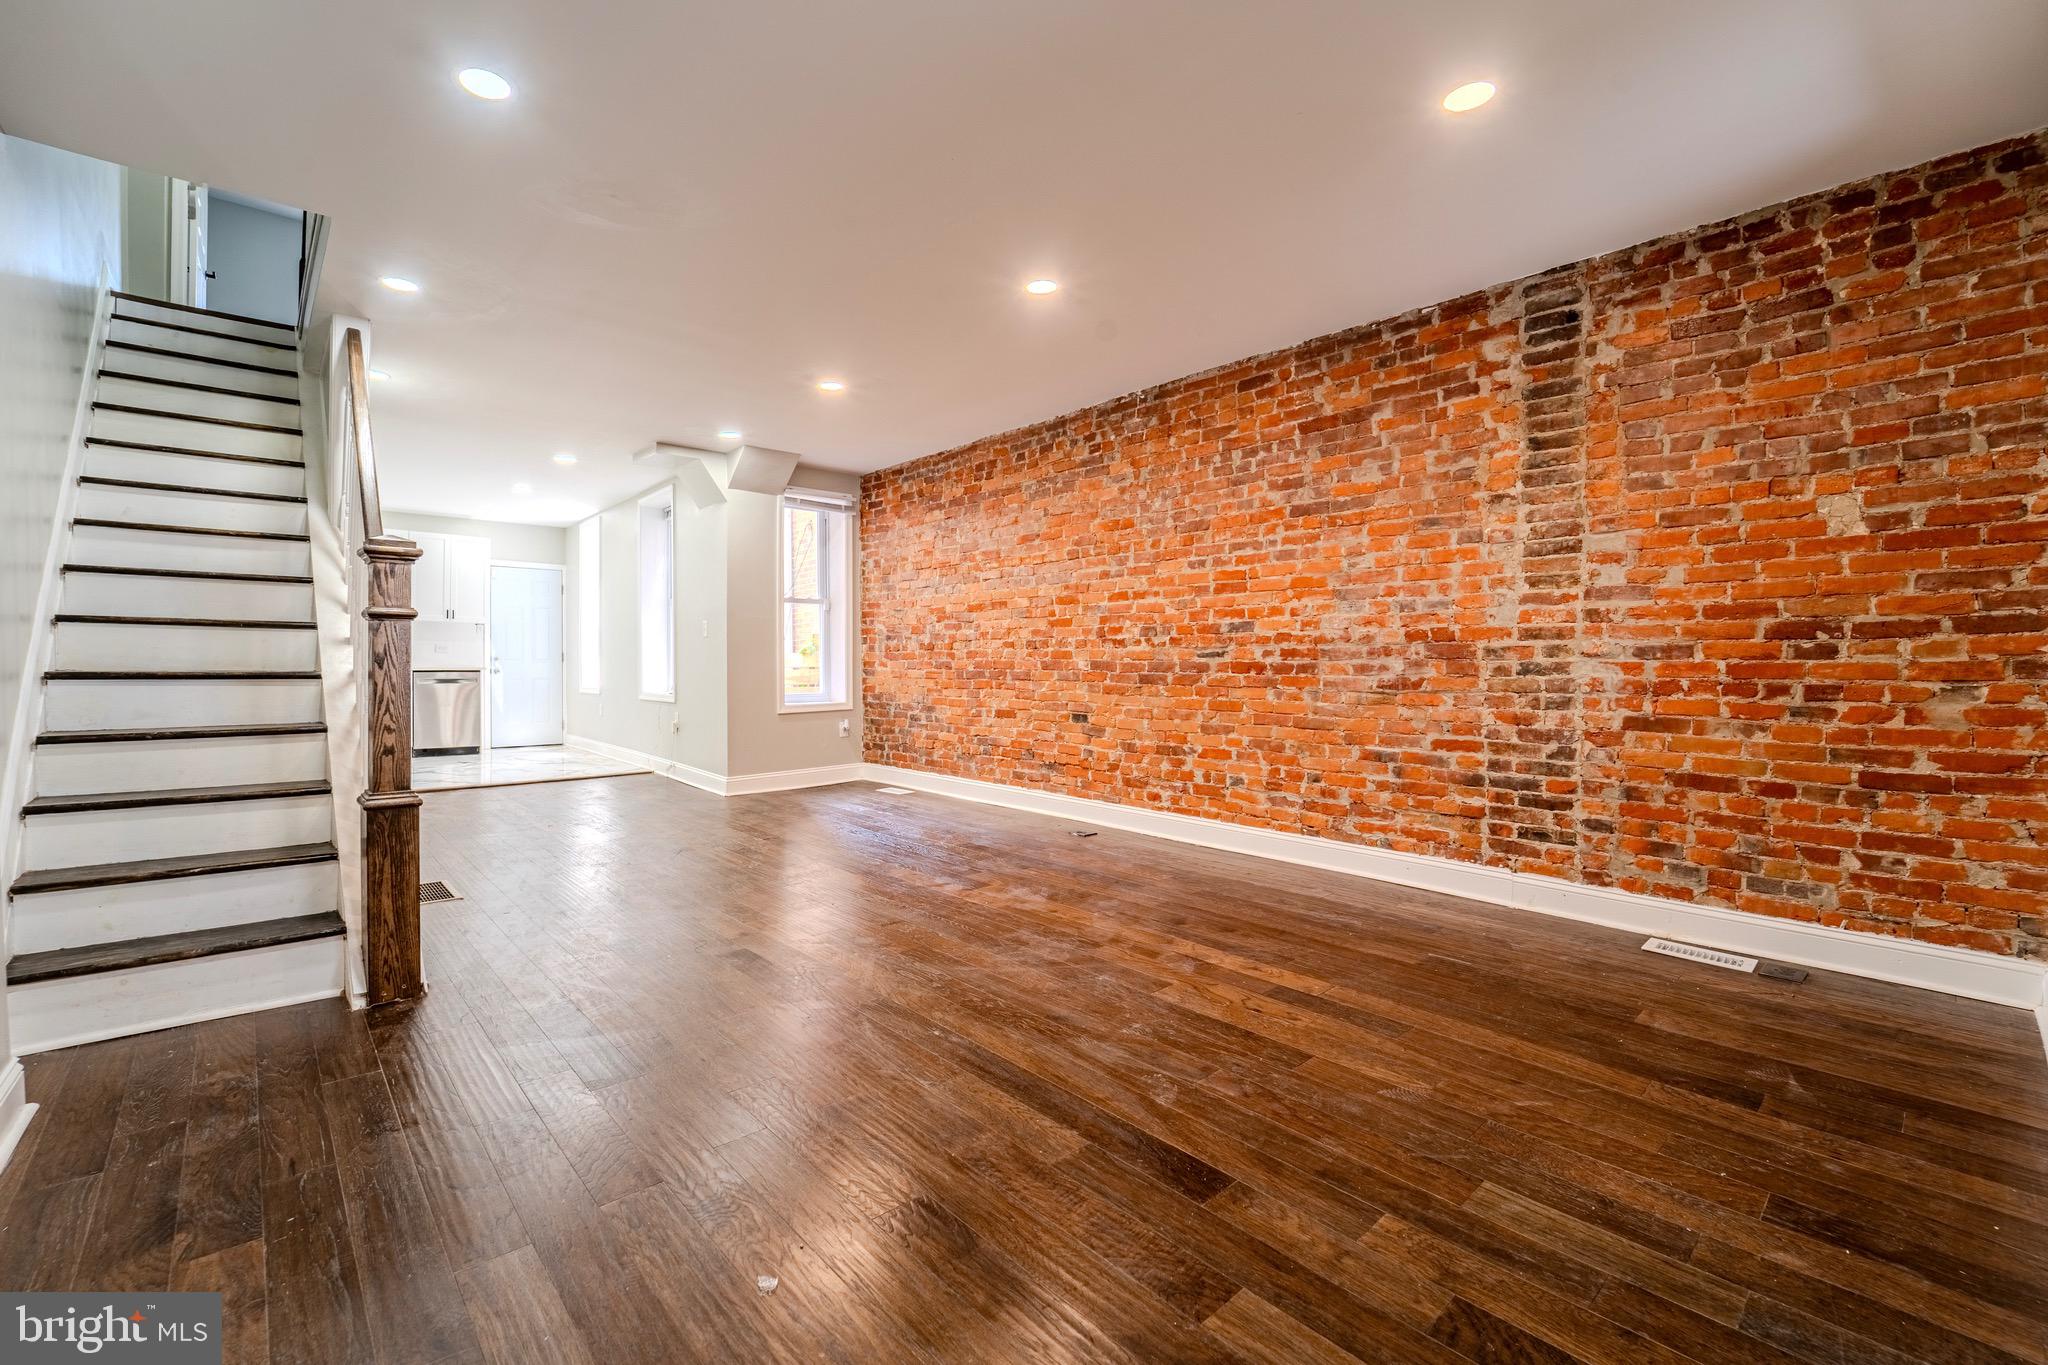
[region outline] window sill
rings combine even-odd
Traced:
[[[851,702],[832,701],[810,702],[791,702],[784,700],[778,703],[778,714],[801,714],[842,711],[850,711],[854,708]]]
[[[638,695],[640,701],[669,704],[674,704],[676,697],[675,693],[661,694],[653,694],[642,692]]]

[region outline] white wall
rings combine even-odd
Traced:
[[[120,284],[122,180],[117,166],[0,134],[0,726],[0,771],[13,780],[19,768],[16,728],[29,718],[23,707],[39,600],[81,394],[101,286]],[[20,1074],[8,1045],[4,1011],[0,1011],[0,1148],[9,1144],[21,1112]],[[9,781],[0,792],[0,827],[5,829],[5,856],[0,868],[12,868],[21,794]],[[0,931],[0,958],[6,953],[4,929]]]
[[[299,285],[298,273],[302,239],[301,217],[248,204],[217,190],[209,192],[207,204],[207,267],[215,273],[207,283],[206,303],[209,308],[282,323],[298,322]]]

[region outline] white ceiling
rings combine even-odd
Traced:
[[[0,0],[0,127],[12,134],[329,213],[335,221],[321,302],[374,319],[381,384],[374,409],[390,505],[511,520],[566,523],[647,483],[629,455],[655,440],[710,446],[720,425],[824,467],[866,472],[1236,358],[1808,191],[2048,124],[2048,5],[2038,0],[1478,0],[1427,4],[1343,0],[871,0],[703,4],[668,0],[366,0],[259,5],[243,0]],[[467,97],[451,74],[473,64],[500,71],[518,91],[501,105]],[[1450,87],[1480,77],[1501,85],[1493,105],[1454,119],[1436,103]],[[382,273],[416,278],[425,292],[403,299],[375,286]],[[1063,282],[1050,299],[1025,297],[1020,285],[1043,274]],[[837,398],[812,387],[827,374],[850,384]]]

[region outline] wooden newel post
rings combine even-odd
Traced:
[[[410,634],[416,611],[410,604],[413,563],[423,553],[413,542],[379,534],[366,539],[359,551],[369,566],[367,600],[363,613],[368,650],[367,691],[368,775],[361,797],[367,999],[372,1006],[418,997],[422,992],[419,890],[421,796],[410,787],[412,738]]]

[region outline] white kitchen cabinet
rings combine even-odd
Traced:
[[[443,621],[481,625],[486,621],[490,554],[489,538],[426,532],[410,532],[393,528],[390,533],[413,540],[423,552],[412,568],[412,603],[420,621]]]
[[[488,537],[446,536],[446,604],[451,621],[480,624],[486,623],[491,551]]]

